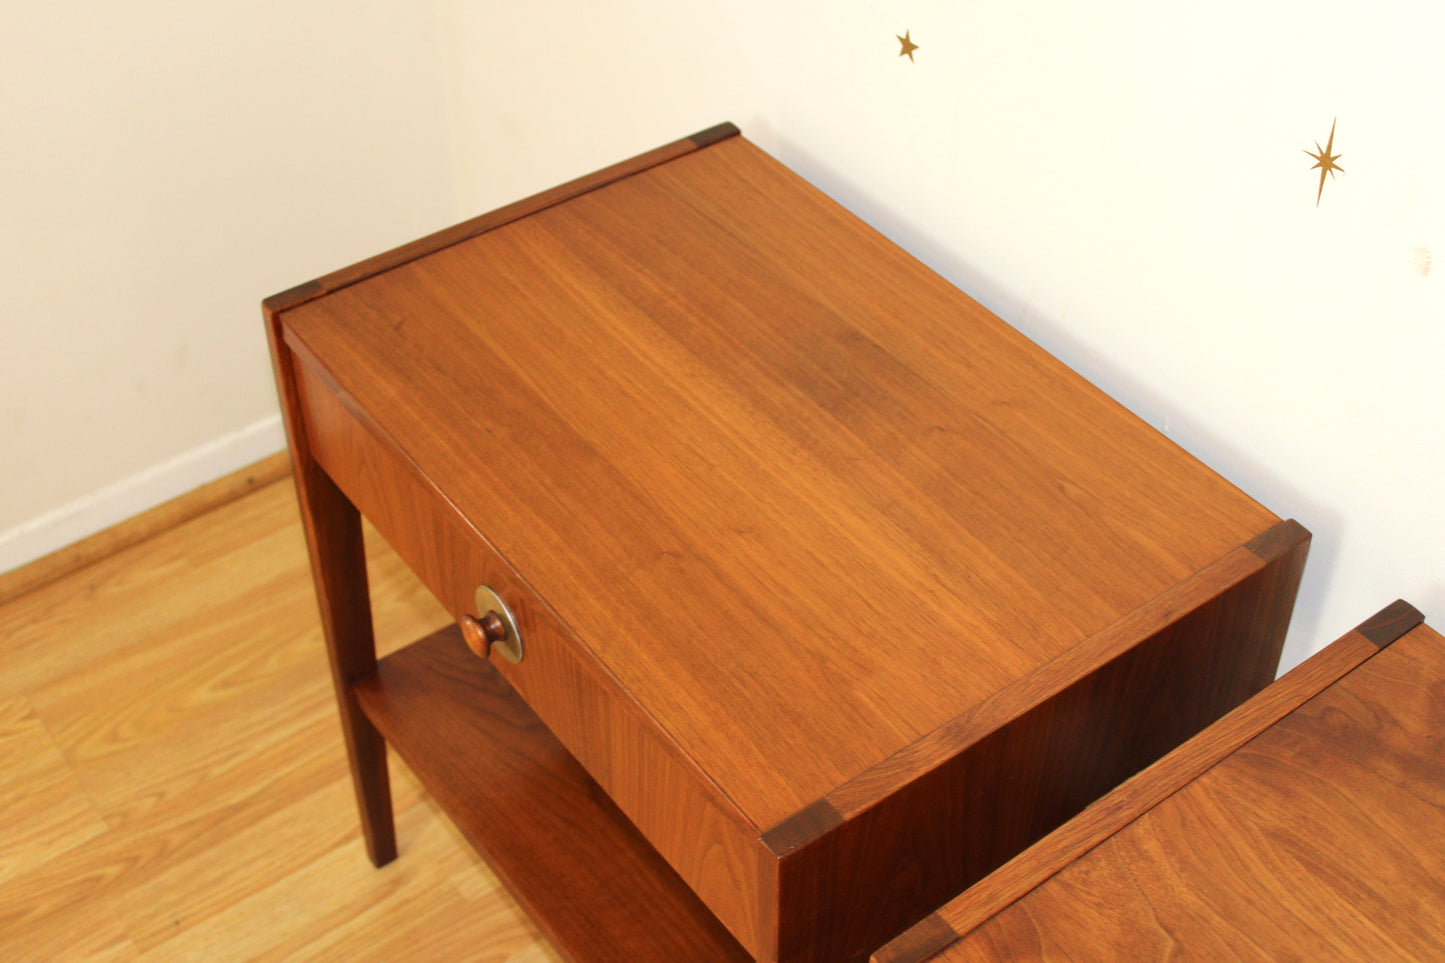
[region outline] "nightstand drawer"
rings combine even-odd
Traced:
[[[489,660],[660,853],[744,943],[752,942],[758,904],[758,834],[715,789],[712,783],[641,719],[636,708],[611,678],[584,654],[586,649],[475,528],[423,480],[398,449],[349,408],[313,359],[297,366],[297,381],[312,451],[321,466],[456,619],[475,612],[474,597],[478,584],[493,587],[515,615],[525,646],[525,658],[515,666],[495,652]],[[292,350],[305,359],[305,347],[292,343]]]

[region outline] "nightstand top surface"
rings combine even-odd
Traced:
[[[644,710],[760,829],[771,826],[1005,689],[1276,524],[1279,519],[740,136],[734,136],[285,310],[283,324],[348,398],[488,540]]]

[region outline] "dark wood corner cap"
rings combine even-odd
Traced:
[[[1355,631],[1379,648],[1383,649],[1425,621],[1423,614],[1412,605],[1404,600],[1397,600],[1355,628]]]
[[[960,937],[948,923],[938,914],[934,913],[919,922],[875,952],[870,959],[870,963],[923,963],[956,942]]]
[[[775,856],[781,856],[811,842],[844,822],[842,814],[830,801],[825,798],[816,801],[795,813],[762,834],[761,841]]]
[[[295,286],[266,298],[262,302],[264,310],[269,314],[273,314],[310,299],[324,290],[322,283],[318,280],[311,280]]]
[[[692,135],[688,139],[694,143],[698,148],[702,148],[741,134],[741,130],[737,126],[730,122],[724,122]]]
[[[1301,543],[1307,543],[1311,538],[1311,533],[1297,521],[1291,519],[1280,522],[1246,543],[1245,547],[1265,562],[1273,560]]]

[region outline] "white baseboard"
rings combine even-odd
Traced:
[[[286,448],[286,438],[279,413],[202,445],[0,533],[0,572],[7,572],[111,526]]]

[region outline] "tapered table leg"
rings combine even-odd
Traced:
[[[359,512],[327,476],[313,464],[302,479],[298,474],[298,490],[306,489],[301,497],[315,581],[331,669],[368,855],[378,867],[394,859],[397,853],[392,812],[385,742],[356,701],[352,683],[376,670],[376,657]]]
[[[266,302],[268,336],[288,435],[294,476],[309,552],[329,661],[367,850],[374,865],[382,866],[397,855],[385,742],[361,709],[352,686],[357,680],[374,672],[377,664],[360,516],[358,510],[311,456],[300,407],[292,354],[280,337],[278,316],[289,296],[281,295]]]

